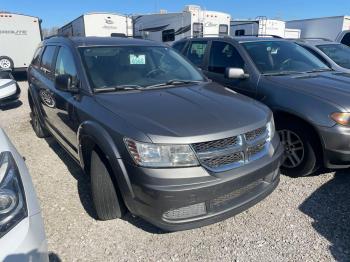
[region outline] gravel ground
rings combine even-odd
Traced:
[[[27,82],[23,81],[20,85],[22,89],[21,105],[0,112],[0,124],[8,134],[19,151],[25,158],[36,188],[43,212],[51,260],[58,261],[210,261],[350,261],[350,170],[327,173],[312,177],[294,179],[282,176],[280,185],[268,198],[247,211],[225,221],[199,229],[173,233],[164,233],[142,220],[129,215],[123,220],[101,222],[94,219],[95,215],[91,202],[89,191],[89,183],[79,168],[53,139],[38,139],[33,132],[29,120],[29,108],[26,95]]]

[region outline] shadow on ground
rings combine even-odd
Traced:
[[[97,219],[97,215],[93,205],[90,187],[90,182],[88,178],[75,160],[57,143],[55,139],[51,138],[46,138],[46,141],[50,147],[59,157],[66,166],[73,177],[77,180],[79,197],[82,204],[85,210],[91,218]],[[142,219],[143,218],[136,217],[128,213],[123,219],[133,225],[147,232],[154,234],[162,234],[166,232],[156,227]]]
[[[333,179],[319,188],[308,198],[300,205],[299,209],[314,220],[312,224],[314,228],[317,232],[331,243],[330,250],[334,258],[338,261],[350,261],[350,170],[336,171]]]
[[[6,257],[3,262],[19,262],[19,261],[23,262],[42,261],[46,261],[47,259],[47,253],[41,253],[37,250],[34,250],[28,253],[18,254],[13,254]],[[51,252],[48,254],[49,260],[51,262],[60,262],[62,261],[57,254]]]

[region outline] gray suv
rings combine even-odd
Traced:
[[[224,219],[253,205],[273,191],[279,182],[279,168],[284,150],[275,131],[272,112],[264,105],[207,80],[200,72],[180,55],[169,47],[149,41],[121,38],[76,38],[54,37],[41,43],[28,71],[30,105],[34,130],[39,137],[53,135],[72,157],[76,159],[91,179],[92,196],[99,220],[104,220],[122,217],[127,210],[166,230],[181,230],[201,226]]]
[[[173,47],[183,54],[197,66],[211,79],[233,90],[251,97],[268,105],[274,113],[277,128],[285,149],[285,160],[282,166],[282,173],[292,176],[301,176],[311,174],[323,165],[328,168],[350,168],[350,75],[342,72],[338,72],[333,70],[311,53],[294,42],[271,37],[226,37],[210,38],[201,38],[185,39],[175,43]]]

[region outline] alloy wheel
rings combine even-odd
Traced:
[[[5,58],[4,58],[0,60],[0,68],[7,69],[11,68],[11,64],[10,60],[9,60]]]
[[[286,168],[295,168],[301,164],[303,162],[305,153],[304,146],[303,142],[302,141],[298,135],[294,132],[290,130],[279,130],[278,132],[280,136],[282,145],[283,145],[285,152],[285,160],[282,166]]]

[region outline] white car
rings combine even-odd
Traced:
[[[0,127],[0,261],[14,261],[18,262],[25,261],[48,261],[48,257],[47,244],[41,212],[33,185],[28,171],[23,159],[19,154],[2,129]]]
[[[18,99],[20,94],[20,90],[19,86],[15,80],[14,79],[11,73],[11,70],[8,70],[0,69],[0,105],[7,104],[7,103],[12,102]]]

